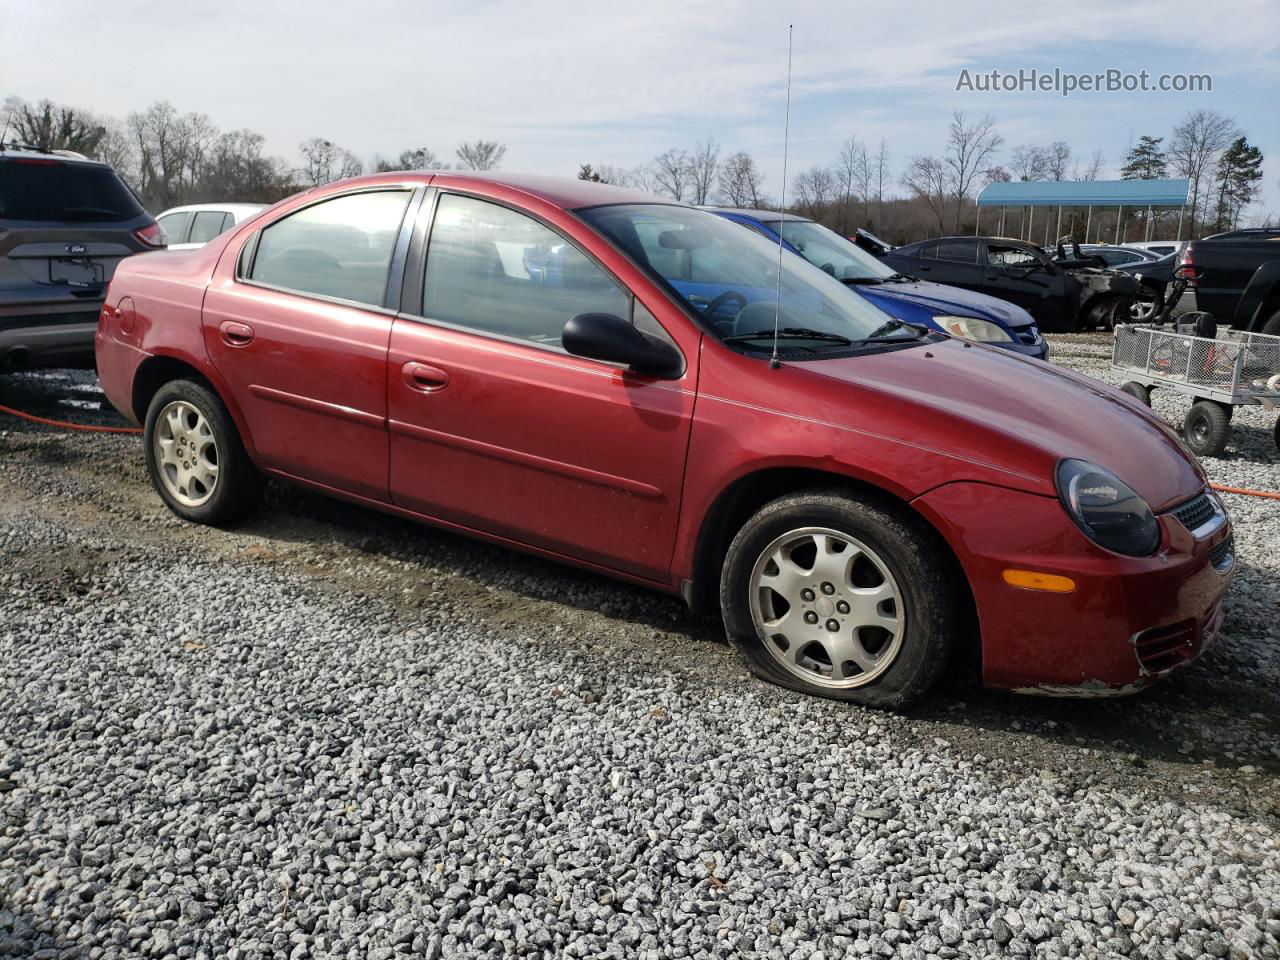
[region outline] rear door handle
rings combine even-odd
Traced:
[[[402,367],[402,379],[409,388],[422,393],[431,393],[443,389],[449,383],[449,374],[443,369],[416,361],[408,361]]]
[[[219,326],[220,333],[223,341],[230,346],[237,347],[247,346],[254,338],[254,332],[252,328],[245,324],[233,321],[223,321]]]

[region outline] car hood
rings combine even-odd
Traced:
[[[938,315],[951,314],[973,315],[983,319],[994,318],[1006,326],[1017,329],[1033,325],[1034,319],[1025,309],[995,297],[957,287],[924,281],[914,280],[907,282],[888,282],[883,284],[859,285],[855,288],[866,294],[911,302],[925,308]]]
[[[989,347],[952,339],[870,355],[807,362],[793,366],[857,394],[872,392],[894,400],[894,421],[877,428],[965,459],[1024,476],[1044,478],[1044,492],[1052,492],[1053,472],[1061,458],[1079,458],[1109,469],[1141,495],[1157,512],[1198,493],[1204,486],[1204,476],[1193,456],[1181,447],[1163,422],[1118,390],[1090,378]],[[856,396],[851,398],[854,410],[873,407],[861,404]]]

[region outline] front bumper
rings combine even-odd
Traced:
[[[1110,553],[1087,540],[1055,499],[968,482],[940,486],[912,503],[946,535],[969,578],[980,625],[984,681],[989,687],[1056,696],[1110,696],[1136,692],[1195,659],[1215,640],[1223,619],[1223,603],[1235,566],[1229,520],[1202,526],[1197,537],[1169,512],[1160,515],[1162,546],[1152,557],[1134,558]],[[1053,593],[1009,585],[1002,576],[1007,569],[1029,570],[1069,577],[1076,585],[1071,593]]]

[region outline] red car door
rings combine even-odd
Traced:
[[[645,329],[673,340],[630,292],[562,233],[521,211],[476,197],[441,193],[434,213],[417,316],[402,314],[393,325],[389,355],[390,488],[395,503],[445,520],[643,578],[666,582],[670,566],[694,397],[696,342],[681,344],[689,365],[681,379],[661,380],[565,353],[558,340],[565,321],[582,312],[605,312],[630,318]]]
[[[253,446],[263,466],[364,496],[387,499],[386,359],[394,312],[386,308],[388,274],[397,243],[408,244],[400,229],[413,192],[405,189],[378,189],[340,195],[289,211],[247,240],[248,250],[233,247],[222,259],[206,295],[202,314],[205,340],[212,363],[231,388],[247,422]]]

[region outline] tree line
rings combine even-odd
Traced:
[[[1007,147],[994,117],[951,116],[939,153],[910,156],[899,172],[892,169],[890,144],[846,137],[832,163],[811,166],[792,177],[785,192],[772,190],[757,160],[746,150],[725,151],[713,136],[687,147],[671,147],[640,166],[625,168],[607,164],[582,164],[580,178],[628,186],[689,203],[772,209],[782,205],[847,235],[860,226],[895,243],[955,232],[972,232],[977,221],[976,194],[995,181],[1095,180],[1104,175],[1105,157],[1100,149],[1082,157],[1065,141]],[[32,104],[10,96],[0,111],[0,142],[25,142],[44,150],[72,150],[112,164],[132,186],[148,209],[155,211],[183,203],[232,200],[273,202],[296,191],[369,171],[436,169],[492,170],[502,165],[507,147],[499,141],[479,139],[458,144],[449,160],[425,146],[410,146],[393,157],[374,156],[367,162],[351,150],[319,135],[301,142],[294,162],[266,153],[264,136],[250,129],[220,130],[203,113],[182,113],[165,100],[118,120],[44,100]],[[1184,217],[1184,237],[1233,228],[1260,193],[1263,158],[1234,119],[1205,109],[1189,111],[1167,136],[1144,134],[1124,152],[1119,174],[1128,180],[1183,176],[1190,182],[1187,210],[1133,211],[1119,224],[1117,211],[1096,211],[1088,222],[1077,209],[1070,212],[1064,229],[1081,239],[1086,222],[1108,239],[1111,228],[1137,222],[1139,234],[1173,232],[1173,220]],[[1036,216],[1028,211],[1014,211],[997,226],[1005,232],[1030,235]]]
[[[952,233],[972,232],[979,223],[975,196],[989,183],[1000,181],[1092,181],[1104,176],[1106,160],[1101,149],[1080,157],[1066,141],[1017,145],[1008,150],[993,116],[971,118],[957,111],[949,121],[941,153],[910,157],[896,179],[890,165],[890,148],[883,138],[873,146],[851,135],[842,143],[833,163],[811,166],[791,178],[786,195],[786,211],[814,219],[844,235],[861,226],[893,243]],[[1070,211],[1062,230],[1082,239],[1085,226],[1091,226],[1090,237],[1107,236],[1117,224],[1123,237],[1134,221],[1137,235],[1173,227],[1180,215],[1184,220],[1184,237],[1238,227],[1245,209],[1257,199],[1262,178],[1263,153],[1249,142],[1235,121],[1212,110],[1193,110],[1175,125],[1168,139],[1145,135],[1125,152],[1121,172],[1123,179],[1185,177],[1190,183],[1186,210],[1152,210],[1150,224],[1145,210],[1133,210],[1118,223],[1119,210]],[[610,165],[582,164],[579,177],[630,186],[691,203],[773,208],[781,202],[767,190],[757,161],[740,149],[721,158],[721,146],[708,137],[689,148],[670,148],[642,166],[624,170]],[[1016,210],[1002,225],[1006,232],[1024,232],[1030,240],[1036,215]],[[1043,230],[1050,232],[1060,226],[1042,215]]]
[[[445,169],[488,170],[500,166],[507,148],[497,141],[479,140],[459,143],[450,163],[426,147],[411,147],[392,159],[375,155],[368,164],[348,149],[320,136],[299,143],[296,163],[266,153],[264,136],[249,129],[221,131],[203,113],[180,113],[170,102],[160,101],[121,120],[44,100],[32,104],[10,96],[0,110],[0,143],[29,145],[44,151],[69,150],[111,164],[137,193],[144,206],[153,212],[181,204],[216,201],[274,202],[297,191],[363,173],[408,169]]]

